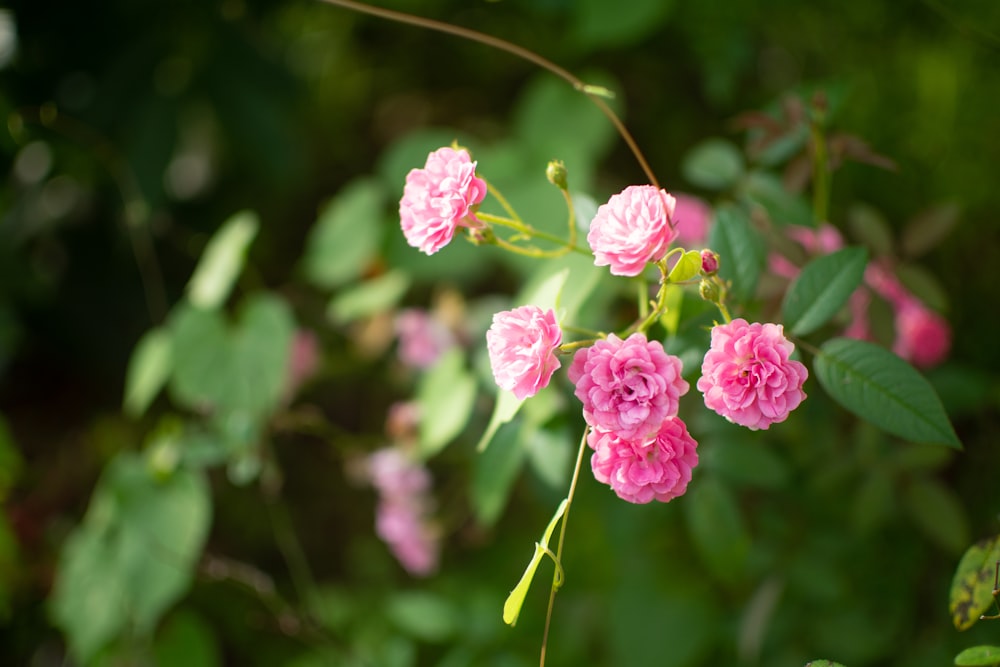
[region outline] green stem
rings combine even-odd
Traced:
[[[589,257],[591,253],[557,236],[539,230],[517,219],[506,218],[487,213],[477,212],[476,216],[481,220],[497,226],[509,228],[529,238],[537,238],[560,245],[558,249],[550,251],[545,251],[535,248],[530,249],[516,246],[498,237],[496,241],[496,245],[520,254],[535,257],[558,257],[572,251]]]
[[[603,99],[604,89],[598,86],[588,85],[563,68],[533,52],[510,42],[477,31],[422,17],[367,5],[353,0],[321,0],[326,3],[384,19],[398,22],[452,35],[489,46],[511,54],[550,72],[569,83],[576,90],[584,94],[609,120],[626,143],[650,182],[659,190],[661,187],[652,170],[636,142],[621,120]]]
[[[819,224],[828,221],[831,183],[831,177],[826,140],[821,121],[813,118],[811,125],[811,135],[813,146],[813,210],[816,223]]]
[[[560,532],[557,547],[555,554],[556,569],[553,575],[553,583],[551,588],[542,641],[539,667],[544,667],[547,647],[547,643],[553,611],[556,592],[563,582],[564,576],[561,560],[569,514],[572,505],[584,455],[586,449],[589,427],[585,427],[581,441],[567,498],[567,502],[560,525]]]
[[[509,203],[508,201],[492,183],[486,180],[488,194],[489,192],[499,203],[512,220],[524,224],[520,217]]]

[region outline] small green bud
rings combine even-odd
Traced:
[[[699,287],[700,296],[705,300],[714,303],[719,303],[720,293],[719,286],[715,280],[705,278],[701,280]]]
[[[557,160],[553,160],[548,163],[546,170],[546,176],[548,180],[562,190],[568,189],[567,172],[564,162]]]

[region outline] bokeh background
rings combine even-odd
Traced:
[[[6,526],[0,545],[0,659],[4,664],[63,665],[64,641],[46,606],[62,544],[84,512],[102,467],[116,452],[139,449],[171,402],[163,397],[140,419],[121,410],[127,363],[136,342],[178,302],[209,236],[236,210],[253,209],[262,221],[238,289],[280,293],[319,342],[320,368],[295,402],[322,426],[276,432],[272,440],[285,510],[316,584],[304,601],[258,484],[237,485],[213,475],[214,516],[207,549],[267,578],[259,587],[202,575],[146,646],[159,664],[531,665],[537,660],[546,591],[537,585],[515,630],[502,625],[499,609],[562,493],[530,470],[513,477],[510,498],[491,524],[476,519],[466,495],[474,468],[469,462],[482,419],[430,466],[448,529],[440,574],[422,581],[401,570],[373,533],[375,494],[350,476],[351,460],[384,442],[387,409],[413,392],[414,378],[401,370],[384,321],[367,330],[331,323],[325,311],[331,292],[311,283],[301,261],[323,203],[360,177],[373,177],[385,193],[384,218],[390,222],[405,172],[432,147],[457,139],[490,159],[528,210],[550,191],[540,176],[548,159],[564,158],[577,185],[598,200],[645,177],[625,145],[583,97],[535,66],[479,44],[307,1],[230,0],[159,2],[11,3],[0,11],[0,154],[4,176],[0,191],[0,483]],[[682,156],[708,136],[743,142],[732,121],[743,111],[772,108],[787,92],[822,87],[838,100],[835,123],[896,163],[894,172],[850,163],[834,176],[831,221],[850,237],[859,203],[872,207],[897,239],[910,221],[934,206],[953,205],[959,223],[919,260],[938,282],[933,290],[955,332],[950,360],[931,373],[966,447],[955,456],[880,437],[824,404],[746,445],[769,452],[750,463],[718,464],[737,501],[749,556],[742,570],[713,566],[691,544],[681,503],[636,509],[585,479],[570,522],[565,588],[559,593],[549,655],[552,665],[794,665],[822,656],[853,665],[942,665],[963,647],[1000,636],[1000,625],[981,624],[963,635],[953,629],[947,610],[948,587],[958,558],[971,541],[1000,532],[996,437],[1000,432],[1000,348],[995,344],[1000,144],[1000,7],[994,0],[852,1],[737,0],[730,2],[559,0],[387,0],[379,4],[468,27],[514,42],[618,93],[614,102],[666,188],[705,194],[682,178]],[[404,303],[427,308],[452,291],[466,298],[515,291],[520,275],[463,250],[436,261],[416,255],[388,223],[370,277],[400,265],[414,276]],[[315,633],[289,622],[322,609]],[[110,653],[102,664],[140,663]],[[718,440],[749,440],[726,430]],[[288,606],[274,606],[270,586]]]

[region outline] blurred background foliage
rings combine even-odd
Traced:
[[[0,110],[7,121],[0,143],[5,177],[0,193],[0,658],[4,664],[65,664],[61,617],[98,627],[87,607],[52,609],[49,599],[64,543],[90,554],[76,523],[101,524],[90,498],[107,496],[140,541],[150,521],[179,545],[208,540],[188,591],[182,581],[151,592],[137,585],[126,638],[99,649],[96,664],[529,665],[536,661],[546,592],[536,585],[515,630],[501,624],[500,609],[564,489],[576,421],[534,430],[527,449],[493,447],[478,461],[472,451],[488,415],[488,400],[456,442],[430,462],[446,537],[441,573],[422,582],[407,576],[373,534],[375,493],[350,479],[350,461],[384,443],[387,408],[417,391],[418,378],[396,362],[383,305],[439,306],[457,293],[477,376],[484,374],[481,333],[527,272],[523,263],[461,243],[430,259],[405,246],[394,217],[405,173],[437,146],[459,139],[518,208],[541,227],[563,225],[562,201],[542,176],[548,159],[565,159],[573,188],[599,200],[644,176],[605,120],[580,96],[546,72],[481,45],[356,14],[317,2],[254,0],[97,3],[10,2],[0,13]],[[968,644],[996,641],[1000,626],[981,624],[961,635],[950,624],[946,594],[958,557],[970,541],[998,532],[999,347],[994,345],[1000,148],[1000,5],[993,0],[712,2],[568,0],[387,0],[379,4],[471,27],[527,47],[618,94],[614,102],[667,189],[699,192],[681,171],[684,154],[710,136],[744,142],[732,121],[743,111],[777,107],[786,92],[821,86],[839,100],[835,123],[896,163],[895,172],[849,163],[834,176],[831,221],[857,242],[877,237],[907,260],[906,225],[933,206],[957,206],[958,226],[920,256],[955,332],[951,361],[930,373],[966,447],[961,453],[908,445],[855,421],[827,402],[809,401],[781,428],[751,435],[699,410],[687,418],[702,447],[700,473],[687,496],[667,506],[629,507],[586,478],[574,506],[549,658],[552,665],[795,665],[823,656],[851,665],[942,665]],[[177,305],[211,235],[238,211],[255,212],[247,265],[236,287],[242,353],[272,379],[259,396],[186,385],[180,369],[142,418],[121,410],[128,360],[140,337],[157,326],[239,337],[224,320],[203,322]],[[233,448],[266,432],[267,449],[202,478],[176,474],[168,504],[147,503],[136,452],[179,431],[164,415],[196,413],[207,402],[248,418],[210,425]],[[320,370],[287,407],[272,376],[285,360],[254,347],[254,335],[287,340],[293,324],[319,337]],[[375,293],[349,293],[362,280],[379,279]],[[356,231],[323,221],[357,218]]]

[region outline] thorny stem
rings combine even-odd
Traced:
[[[555,557],[556,569],[553,575],[553,581],[550,593],[541,647],[539,667],[544,667],[548,637],[554,605],[555,596],[558,589],[563,584],[564,574],[562,569],[561,560],[569,514],[574,497],[587,442],[589,426],[584,429],[567,498],[566,506],[560,524],[560,532]]]
[[[525,48],[499,38],[473,30],[426,18],[405,13],[372,6],[352,0],[320,0],[329,4],[385,19],[453,35],[507,52],[548,71],[571,84],[574,89],[584,94],[609,120],[632,152],[650,183],[660,190],[660,185],[640,148],[621,120],[599,94],[600,88],[586,84],[568,71],[543,57]]]

